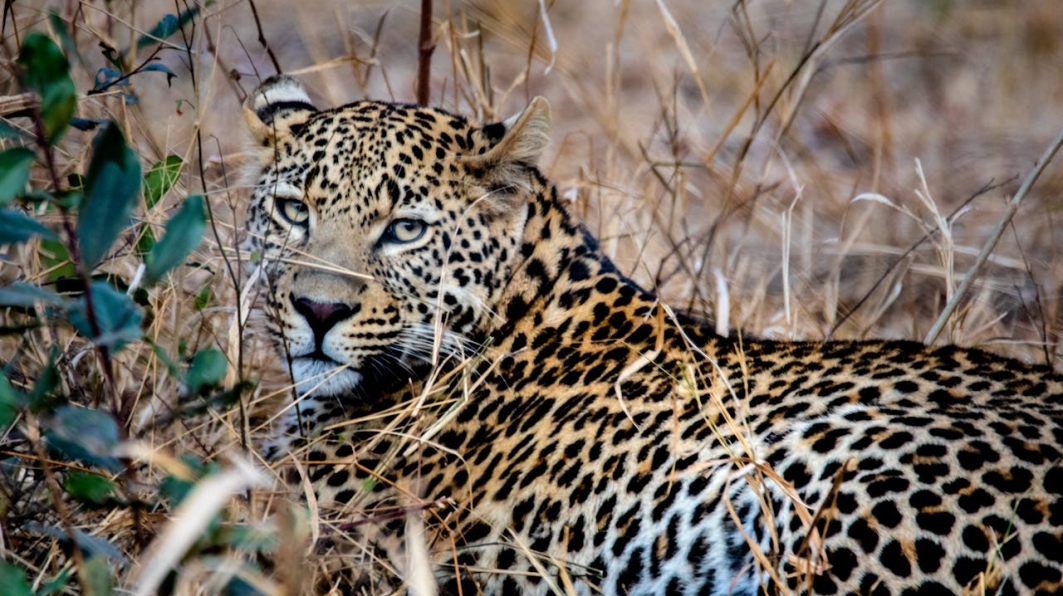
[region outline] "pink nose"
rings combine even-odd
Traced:
[[[310,326],[319,344],[327,332],[339,322],[352,316],[355,311],[351,306],[343,303],[322,303],[303,297],[293,298],[293,304],[296,311],[302,315]]]

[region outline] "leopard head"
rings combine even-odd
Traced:
[[[248,247],[264,271],[268,286],[266,305],[272,335],[289,355],[294,379],[301,394],[330,397],[354,391],[374,391],[421,376],[433,360],[476,350],[501,319],[499,303],[519,263],[530,201],[542,188],[536,164],[546,144],[551,110],[545,100],[536,97],[522,112],[505,121],[481,126],[438,109],[365,101],[327,110],[316,109],[305,90],[292,79],[282,76],[265,81],[248,99],[244,113],[259,152],[247,223]]]

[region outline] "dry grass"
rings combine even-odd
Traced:
[[[1063,235],[1057,223],[1063,168],[1050,165],[1009,223],[975,279],[964,280],[1036,159],[1063,125],[1063,79],[1056,74],[1063,59],[1063,17],[1054,0],[999,2],[812,0],[717,3],[693,0],[550,2],[438,2],[432,102],[485,119],[505,118],[538,94],[553,105],[555,129],[543,168],[624,271],[659,292],[671,306],[716,318],[717,329],[785,338],[924,338],[957,290],[970,285],[938,339],[1059,366]],[[123,588],[149,594],[157,584],[156,565],[186,565],[175,593],[209,591],[236,574],[266,594],[303,586],[306,570],[293,568],[321,521],[301,522],[268,489],[245,490],[256,478],[245,466],[291,389],[251,306],[262,286],[249,287],[235,247],[246,196],[240,102],[259,80],[280,68],[303,79],[325,106],[364,97],[412,101],[416,66],[417,3],[304,0],[294,13],[289,2],[220,0],[204,7],[194,26],[166,41],[160,59],[178,74],[171,89],[150,72],[132,79],[138,103],[126,104],[117,92],[80,96],[79,117],[116,119],[136,143],[145,167],[172,153],[185,159],[181,183],[140,219],[157,225],[191,191],[209,195],[213,225],[194,262],[151,291],[148,336],[170,356],[216,346],[230,356],[232,375],[260,382],[239,408],[190,418],[175,416],[181,387],[149,345],[136,344],[117,356],[112,388],[90,348],[70,331],[41,329],[0,339],[0,356],[9,363],[13,381],[32,379],[56,345],[64,353],[62,387],[78,403],[97,404],[118,395],[129,406],[130,456],[143,463],[132,476],[119,478],[122,499],[151,504],[151,488],[164,476],[196,477],[175,455],[189,453],[224,463],[223,500],[204,501],[187,524],[209,524],[215,512],[268,529],[282,538],[278,565],[270,574],[250,572],[232,552],[180,562],[192,536],[178,534],[163,506],[94,511],[62,504],[45,478],[64,464],[30,448],[42,422],[28,417],[3,440],[0,480],[0,557],[21,565],[37,586],[79,563],[68,559],[55,535],[33,530],[30,521],[72,529],[113,542],[130,560],[112,562]],[[46,28],[49,8],[68,22],[82,57],[73,64],[79,91],[88,90],[103,61],[97,45],[127,47],[164,14],[187,8],[185,2],[18,2],[5,13],[0,109],[10,115],[23,101],[13,75],[18,42],[29,30]],[[2,280],[44,280],[49,268],[37,250],[11,248],[0,265]],[[92,133],[71,133],[58,163],[63,175],[83,171]],[[129,281],[140,263],[126,243],[105,264],[106,271]],[[202,309],[191,306],[206,288],[211,297]],[[772,470],[754,470],[759,482],[770,482]],[[311,558],[309,566],[320,572],[328,561]]]

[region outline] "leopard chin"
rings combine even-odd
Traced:
[[[353,393],[361,386],[364,380],[364,375],[360,372],[330,359],[324,359],[315,356],[295,357],[290,365],[297,392],[301,397],[321,397],[338,396]]]

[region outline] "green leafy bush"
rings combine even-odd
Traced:
[[[159,212],[180,185],[186,162],[171,154],[142,169],[143,156],[116,121],[77,119],[78,92],[71,74],[71,52],[77,52],[61,19],[50,19],[59,41],[41,31],[30,31],[21,42],[18,61],[21,89],[36,99],[22,116],[25,130],[5,129],[5,148],[0,154],[0,245],[8,245],[8,253],[41,264],[40,269],[0,286],[0,305],[7,323],[1,333],[21,350],[4,353],[0,377],[0,436],[5,437],[0,463],[1,492],[0,511],[22,558],[13,562],[0,559],[0,594],[41,596],[71,590],[94,595],[112,594],[135,569],[130,555],[157,554],[166,547],[151,543],[163,512],[177,512],[199,487],[225,475],[225,467],[188,453],[179,458],[147,448],[139,440],[163,424],[186,424],[208,411],[225,413],[252,387],[249,382],[230,379],[228,356],[211,344],[192,350],[188,346],[202,343],[196,336],[160,339],[149,332],[159,302],[175,271],[205,268],[192,259],[207,232],[208,206],[205,196],[196,194],[178,199],[159,236],[144,214]],[[274,548],[270,539],[252,540],[257,531],[220,512],[211,512],[203,530],[155,580],[140,572],[139,584],[164,593],[173,589],[172,565],[188,557],[218,557],[218,552],[239,551],[255,573],[254,554]],[[148,424],[133,424],[141,404],[118,383],[119,370],[147,373],[145,353],[163,369],[155,377],[181,387],[180,398]],[[89,95],[126,83],[135,73],[164,71],[168,82],[177,75],[151,57],[136,68],[127,68],[127,55],[104,45],[102,53],[111,66],[99,70]],[[159,42],[189,26],[198,10],[165,17],[135,44],[138,50],[158,48]],[[115,537],[84,531],[87,520],[111,516],[123,511],[136,527]],[[78,136],[92,135],[88,160],[71,160],[69,175],[60,174],[60,156],[78,154]],[[191,295],[197,312],[209,305],[212,293],[206,288]],[[236,577],[231,592],[255,593],[243,578]],[[43,363],[20,357],[20,351],[48,354]],[[245,469],[236,486],[246,486],[258,480]],[[117,96],[127,104],[136,100],[130,89]],[[59,559],[44,546],[50,542],[61,546]]]

